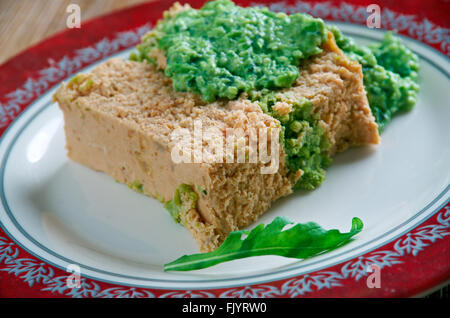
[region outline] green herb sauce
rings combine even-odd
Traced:
[[[334,27],[325,27],[323,21],[301,13],[289,15],[272,12],[264,8],[244,8],[237,6],[230,0],[217,0],[206,3],[201,9],[184,9],[176,14],[166,14],[153,31],[144,36],[136,52],[129,57],[133,60],[157,63],[151,54],[157,51],[163,52],[167,60],[165,74],[172,79],[174,90],[199,93],[205,101],[211,102],[220,98],[235,99],[243,92],[247,92],[252,100],[259,103],[264,112],[279,120],[282,127],[281,141],[287,156],[286,163],[289,170],[294,174],[300,169],[304,172],[294,188],[311,190],[319,186],[325,178],[325,169],[332,162],[329,153],[330,144],[318,121],[317,115],[313,115],[311,102],[305,99],[291,102],[292,112],[286,115],[278,114],[272,107],[278,100],[277,89],[291,87],[299,75],[299,68],[303,60],[321,52],[320,46],[326,41],[328,29],[334,33],[338,46],[352,59],[357,61],[363,66],[364,84],[370,106],[381,131],[396,113],[409,110],[417,103],[419,61],[416,55],[404,46],[399,39],[388,32],[381,43],[367,47],[357,45]],[[188,191],[180,187],[173,200],[165,205],[178,222],[181,204],[179,191]]]
[[[176,223],[181,223],[181,215],[191,209],[195,208],[198,198],[197,194],[191,186],[186,184],[181,184],[176,190],[173,199],[168,201],[164,203],[164,207],[168,210],[170,214]],[[183,198],[186,193],[189,199],[187,203]]]
[[[143,185],[140,181],[136,180],[132,182],[133,183],[128,184],[128,187],[133,190],[140,193],[144,193]]]
[[[199,93],[206,102],[211,102],[219,98],[235,99],[240,93],[262,88],[273,89],[290,87],[299,75],[299,66],[302,60],[321,52],[320,45],[326,41],[326,29],[323,21],[301,13],[289,15],[272,12],[265,8],[248,7],[244,8],[237,6],[230,0],[217,0],[206,3],[200,10],[190,9],[184,10],[173,16],[168,15],[158,23],[155,29],[146,36],[138,47],[138,53],[132,56],[133,60],[155,62],[149,55],[155,49],[162,50],[167,58],[166,75],[172,78],[174,90]]]
[[[337,28],[331,27],[330,30],[334,33],[337,44],[349,58],[358,61],[363,67],[364,84],[371,109],[379,126],[380,131],[382,131],[395,114],[411,110],[417,102],[419,89],[418,80],[419,60],[417,56],[403,44],[399,38],[394,36],[391,32],[386,33],[381,43],[365,47],[357,44],[351,39],[343,35]]]
[[[273,109],[275,103],[281,101],[275,92],[264,92],[250,93],[253,100],[258,102],[264,112],[279,120],[281,124],[282,128],[280,139],[286,154],[286,165],[291,173],[296,173],[300,168],[304,173],[294,186],[294,190],[301,189],[308,190],[312,190],[318,187],[325,179],[326,174],[325,170],[332,161],[329,155],[330,142],[322,129],[318,123],[319,119],[318,115],[313,112],[313,107],[312,102],[305,98],[294,101],[288,101],[292,107],[292,111],[288,114],[282,115]]]

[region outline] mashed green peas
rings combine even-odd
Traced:
[[[137,48],[139,52],[131,58],[137,61],[156,62],[152,56],[157,50],[162,51],[167,59],[165,74],[172,79],[174,89],[178,91],[194,92],[201,95],[205,101],[210,102],[220,98],[235,99],[243,92],[248,92],[252,100],[259,103],[263,111],[280,121],[282,128],[281,140],[286,154],[286,163],[291,173],[297,173],[300,168],[304,173],[294,188],[311,190],[319,186],[325,178],[325,169],[331,161],[328,155],[329,142],[319,125],[317,116],[312,114],[312,103],[305,99],[291,102],[292,112],[287,115],[280,115],[271,107],[279,100],[275,93],[277,89],[291,87],[299,75],[299,68],[302,61],[321,52],[320,46],[327,40],[327,31],[322,20],[303,14],[287,15],[283,13],[275,13],[263,8],[242,8],[227,0],[217,0],[207,3],[201,10],[189,9],[180,11],[175,15],[168,13],[154,30],[144,37],[142,42]],[[171,211],[175,211],[176,205],[172,205]]]
[[[329,154],[330,143],[322,128],[318,123],[319,119],[318,115],[313,112],[313,107],[312,102],[305,98],[290,102],[292,110],[289,114],[281,115],[272,107],[281,100],[276,92],[259,91],[250,93],[252,100],[258,102],[264,112],[279,120],[282,128],[280,139],[286,154],[286,165],[291,173],[296,173],[300,168],[304,173],[294,186],[293,189],[313,190],[319,186],[325,180],[326,174],[325,169],[328,167],[332,160]]]
[[[350,58],[359,62],[363,68],[364,84],[371,109],[381,132],[395,114],[411,110],[417,102],[419,88],[418,81],[419,60],[417,56],[403,44],[399,38],[394,36],[391,32],[386,33],[381,43],[366,47],[358,45],[352,40],[346,37],[336,28],[329,28],[334,34],[338,45]]]
[[[155,49],[162,50],[167,58],[166,75],[172,78],[174,90],[199,93],[206,102],[211,102],[219,98],[235,99],[240,93],[258,89],[273,89],[290,87],[299,75],[299,66],[302,60],[321,52],[320,45],[326,41],[326,31],[323,21],[304,14],[287,15],[283,13],[275,13],[263,8],[244,8],[237,6],[230,0],[217,0],[208,3],[200,10],[190,9],[184,10],[173,16],[167,15],[148,36],[144,38],[142,44],[138,46],[138,54],[132,58],[139,61],[146,60],[154,62],[148,54]]]
[[[194,190],[191,185],[184,184],[180,184],[180,186],[176,190],[173,199],[168,201],[164,203],[164,207],[168,210],[170,214],[176,223],[182,223],[181,215],[186,213],[189,209],[195,209],[198,199],[198,195]],[[183,200],[184,195],[188,197],[187,202]]]
[[[286,154],[286,165],[291,173],[297,173],[300,168],[304,173],[293,189],[315,189],[325,180],[325,169],[332,162],[329,153],[330,143],[319,124],[317,116],[312,113],[312,103],[306,99],[289,101],[292,111],[285,115],[277,113],[273,106],[280,101],[278,89],[291,87],[298,77],[302,61],[321,52],[321,46],[327,39],[328,29],[334,33],[338,46],[352,59],[358,61],[363,67],[364,84],[370,106],[381,131],[396,113],[409,110],[416,104],[419,87],[417,83],[419,64],[417,56],[404,46],[399,39],[388,32],[381,43],[367,47],[357,45],[349,38],[342,35],[338,29],[325,26],[322,20],[300,13],[290,15],[272,12],[267,9],[254,7],[244,8],[237,6],[231,0],[217,0],[206,3],[200,10],[186,8],[175,14],[167,13],[154,30],[146,35],[131,58],[136,61],[145,61],[156,64],[155,56],[163,54],[166,59],[165,75],[171,78],[175,90],[197,93],[208,103],[222,98],[235,99],[245,91],[253,102],[258,102],[264,112],[279,120],[282,128],[281,141]],[[182,191],[191,193],[190,189],[181,187],[174,200],[165,204],[175,219],[179,220],[181,203],[180,195]]]

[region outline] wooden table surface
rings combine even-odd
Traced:
[[[144,2],[150,0],[0,0],[0,64],[34,44],[51,35],[66,28],[66,22],[69,15],[66,11],[68,4],[79,4],[81,11],[81,23],[85,20],[90,18]]]

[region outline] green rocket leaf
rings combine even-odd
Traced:
[[[351,238],[362,230],[363,224],[361,220],[356,217],[352,219],[352,226],[349,232],[342,233],[336,229],[326,230],[319,226],[317,223],[311,222],[303,224],[299,223],[285,230],[282,229],[293,222],[283,217],[277,217],[269,225],[260,224],[250,231],[244,230],[231,232],[219,248],[212,252],[188,255],[184,255],[176,260],[164,265],[164,271],[185,271],[201,269],[215,265],[224,262],[253,256],[270,255],[275,255],[293,258],[303,259],[308,258],[330,251],[350,242]],[[242,240],[243,234],[248,236]]]

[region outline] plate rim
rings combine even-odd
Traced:
[[[27,113],[28,110],[32,109],[32,107],[27,107],[15,118],[14,122],[8,125],[7,130],[4,131],[0,138],[0,144],[1,146],[4,142],[5,137],[9,134],[9,132],[18,121],[20,122],[19,118],[26,113]],[[417,224],[407,232],[406,233],[407,233],[412,230],[418,227],[437,214],[448,205],[449,201],[450,198],[447,198],[445,203],[440,208],[428,215],[426,219],[422,220],[421,219],[421,223]],[[410,42],[411,40],[416,42],[420,45],[424,47],[424,49],[431,50],[431,52],[435,53],[439,53],[441,57],[446,57],[442,53],[416,40],[415,40],[408,37],[407,38]],[[53,90],[56,85],[61,81],[59,80],[55,85],[45,91],[46,92],[37,98],[33,99],[32,104],[34,105],[39,99],[43,98]],[[406,234],[404,233],[399,236],[397,236],[390,241],[385,243],[362,254],[361,255],[368,253],[378,248],[386,245],[390,242]],[[445,191],[445,195],[448,191],[448,186],[447,186],[442,194],[443,196]],[[433,63],[433,61],[428,60],[428,62],[434,66],[436,66],[437,65]],[[448,72],[443,72],[445,76],[449,77],[449,76]],[[355,27],[359,27],[360,26],[354,24],[350,24],[350,25]],[[334,24],[343,24],[336,21],[333,21]],[[415,214],[414,214],[413,218],[417,217],[417,213]],[[323,269],[317,269],[313,271],[320,271]],[[3,224],[1,221],[0,225],[2,226],[2,230],[3,228]],[[360,34],[358,34],[359,37],[364,37]],[[3,170],[5,169],[2,169],[2,177],[4,172]],[[92,66],[92,62],[88,65]],[[5,160],[2,160],[2,168],[3,166],[3,161]],[[98,280],[98,278],[94,278],[94,280]],[[183,290],[186,288],[181,288],[179,289]],[[256,284],[260,284],[259,282],[257,283],[253,283]],[[95,63],[98,63],[102,61],[99,61]],[[12,238],[9,236],[8,234],[8,238]],[[119,53],[120,52],[116,52],[115,54]],[[3,202],[3,197],[2,198],[2,204]],[[345,260],[340,263],[347,261]],[[2,178],[2,183],[3,181],[3,176]],[[189,283],[191,282],[187,281],[185,281]],[[431,204],[432,205],[431,203],[427,205],[427,206]],[[421,210],[421,211],[425,209],[425,208]],[[439,66],[438,69],[440,70]],[[17,136],[20,135],[19,133]],[[224,287],[227,288],[229,287]],[[2,195],[3,196],[3,192]]]
[[[370,247],[360,246],[309,264],[300,264],[296,266],[270,272],[222,279],[202,280],[194,280],[156,279],[124,275],[104,270],[76,262],[47,248],[25,230],[16,219],[9,205],[5,192],[5,177],[6,167],[11,152],[17,140],[21,135],[24,129],[42,112],[55,104],[48,99],[55,89],[51,89],[37,99],[10,125],[0,141],[0,200],[9,220],[22,235],[37,248],[68,264],[76,264],[90,272],[119,278],[140,281],[144,281],[148,283],[187,284],[201,284],[223,283],[227,284],[218,288],[236,287],[240,285],[231,283],[236,280],[249,279],[255,279],[262,278],[253,284],[265,283],[271,280],[261,279],[270,275],[283,274],[276,280],[282,280],[296,276],[318,271],[350,260],[371,252],[399,238],[430,218],[450,202],[450,184],[444,187],[441,192],[415,214],[388,231],[372,239],[365,244],[369,245],[378,241],[375,245]],[[67,268],[52,261],[26,246],[11,233],[2,221],[0,227],[16,244],[35,257],[51,265],[63,270]],[[320,266],[305,272],[287,274],[294,271],[301,271],[301,268],[308,267],[344,255],[348,255],[342,259],[330,264]],[[98,277],[90,274],[82,274],[87,278],[113,284],[120,284],[120,282]],[[161,288],[161,286],[154,286],[142,284],[126,284],[134,287],[153,288]],[[399,231],[401,229],[400,233],[396,234],[388,240],[380,241],[383,237]],[[86,68],[95,67],[96,63]],[[433,207],[439,202],[438,208]],[[186,289],[186,287],[180,287],[177,289]],[[360,251],[354,253],[355,249]],[[433,206],[432,212],[429,211]],[[23,119],[26,115],[28,118]]]

